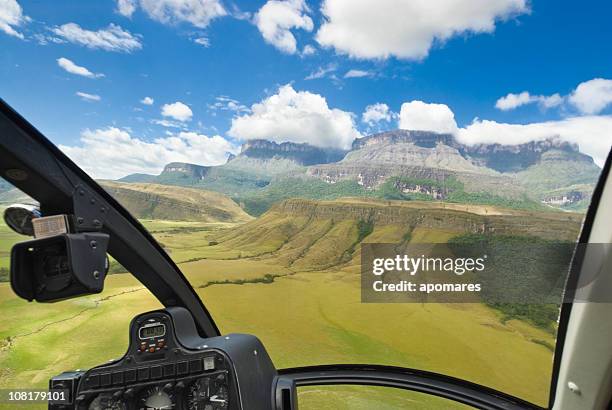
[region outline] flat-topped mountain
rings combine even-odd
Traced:
[[[196,179],[204,179],[211,167],[199,165],[187,163],[173,162],[166,165],[163,170],[161,174],[178,173],[184,174],[187,176]]]
[[[425,131],[421,131],[397,129],[398,130],[387,131],[356,139],[353,141],[351,150],[355,151],[369,146],[394,144],[403,143],[410,143],[421,147],[432,148],[439,143],[449,146],[456,146],[455,138],[450,134],[444,134]]]
[[[168,164],[159,176],[131,175],[121,180],[127,182],[142,181],[195,187],[225,193],[244,206],[249,213],[258,215],[279,200],[295,197],[314,199],[332,199],[344,196],[376,197],[390,199],[422,199],[491,204],[531,208],[552,206],[573,209],[585,209],[600,171],[591,157],[580,152],[578,146],[553,137],[544,140],[515,145],[489,144],[468,145],[461,143],[452,135],[425,131],[393,130],[355,139],[349,152],[288,142],[280,143],[263,140],[246,141],[238,155],[230,157],[225,165],[207,167],[193,164],[175,163]]]
[[[290,160],[304,166],[334,162],[342,159],[346,152],[341,150],[328,148],[320,148],[304,143],[301,144],[289,142],[278,143],[260,139],[254,139],[246,142],[242,145],[240,154],[234,160],[241,157],[245,157],[261,159],[273,159],[273,158]]]

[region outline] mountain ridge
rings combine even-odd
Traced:
[[[316,199],[318,195],[307,191],[327,192],[324,198],[331,199],[347,194],[369,196],[393,186],[391,197],[407,199],[430,195],[434,200],[446,199],[433,189],[435,184],[458,183],[471,202],[493,194],[514,201],[528,198],[543,205],[572,209],[585,209],[600,171],[591,157],[580,152],[578,146],[561,140],[556,137],[514,145],[494,144],[463,144],[450,134],[410,130],[391,130],[356,139],[348,151],[319,148],[305,143],[275,142],[264,140],[248,140],[242,147],[241,152],[223,165],[209,167],[192,164],[170,163],[159,176],[128,176],[120,180],[126,182],[143,181],[174,185],[191,186],[225,193],[244,205],[255,200],[264,202],[254,207],[263,212],[276,200],[297,196]],[[458,192],[449,197],[468,198]],[[290,188],[290,184],[302,185],[303,189]],[[330,186],[325,190],[317,181]],[[273,197],[263,198],[273,192]]]

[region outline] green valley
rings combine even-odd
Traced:
[[[277,367],[289,367],[323,363],[343,363],[362,362],[417,368],[448,374],[505,391],[538,404],[545,404],[549,385],[554,332],[537,326],[520,315],[510,317],[502,311],[482,304],[363,304],[360,298],[360,242],[444,242],[465,234],[507,234],[571,240],[576,237],[582,216],[574,213],[529,211],[482,205],[437,202],[381,200],[362,198],[340,198],[328,201],[293,199],[277,203],[259,218],[246,223],[141,219],[144,224],[177,262],[212,314],[223,333],[241,332],[258,334],[267,347]],[[110,341],[125,340],[129,319],[136,313],[158,307],[159,303],[129,274],[108,276],[104,293],[46,305],[33,305],[14,297],[7,283],[0,283],[0,307],[6,318],[0,325],[0,387],[44,386],[49,377],[67,368],[84,368],[123,354],[124,347]],[[390,407],[406,399],[406,392],[376,393]],[[306,392],[305,402],[324,404],[335,392],[319,395]],[[354,391],[348,396],[361,403],[360,391]],[[427,398],[419,408],[434,408]],[[100,344],[117,347],[112,350],[99,349]],[[60,353],[74,350],[82,353],[67,356]],[[7,237],[3,246],[7,246],[17,237]]]

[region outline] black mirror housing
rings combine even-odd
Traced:
[[[109,234],[95,232],[63,234],[22,242],[13,246],[11,253],[11,262],[10,277],[12,290],[20,297],[29,301],[35,300],[39,302],[52,302],[87,294],[100,293],[103,289],[104,280],[108,269],[108,259],[106,253],[109,240]]]

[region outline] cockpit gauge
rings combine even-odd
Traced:
[[[175,397],[171,392],[167,392],[160,386],[153,386],[143,390],[138,397],[137,406],[137,410],[168,410],[175,409]]]
[[[227,378],[226,372],[221,372],[206,377],[200,378],[190,384],[187,393],[187,404],[189,410],[223,410],[228,409],[229,401]]]
[[[91,402],[88,408],[90,410],[127,410],[127,405],[122,400],[113,398],[112,394],[100,394]]]

